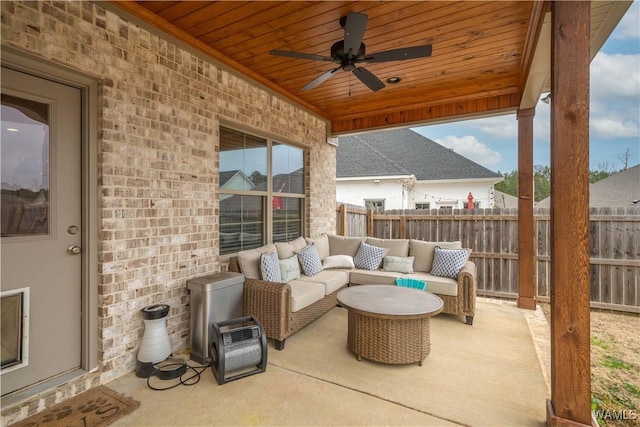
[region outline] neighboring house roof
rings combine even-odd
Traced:
[[[337,178],[384,176],[415,175],[417,181],[467,179],[494,178],[498,181],[502,181],[502,176],[409,129],[401,129],[338,137],[337,166],[336,174]]]
[[[632,206],[640,204],[640,164],[614,174],[589,186],[589,207],[617,207]],[[540,201],[536,206],[544,208],[550,207],[550,196]]]
[[[494,202],[496,207],[505,208],[518,208],[518,198],[512,195],[496,190],[494,190]]]
[[[219,175],[220,179],[220,187],[223,188],[241,189],[244,188],[244,183],[247,183],[250,188],[256,187],[255,186],[250,178],[240,170],[233,170],[231,171],[221,171]]]

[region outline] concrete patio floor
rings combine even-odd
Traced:
[[[545,424],[545,402],[549,395],[548,377],[549,361],[549,329],[542,311],[521,310],[512,302],[479,298],[473,327],[465,325],[459,317],[441,314],[431,319],[431,352],[422,365],[386,365],[363,360],[359,362],[346,346],[347,314],[345,309],[337,307],[287,340],[284,351],[277,351],[269,342],[267,371],[218,386],[211,369],[204,370],[198,384],[161,391],[150,390],[145,380],[130,374],[105,385],[142,403],[138,409],[115,422],[112,426],[212,426],[216,425],[342,426],[412,425],[419,426],[467,425],[480,426],[540,426]],[[153,385],[164,388],[174,383],[154,378]]]

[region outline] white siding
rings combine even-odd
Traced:
[[[336,189],[337,201],[354,205],[365,206],[365,200],[376,199],[385,199],[385,209],[402,209],[402,184],[398,182],[387,182],[383,181],[376,183],[371,180],[361,181],[337,182]],[[410,208],[406,199],[404,208]]]
[[[469,180],[471,181],[460,180],[429,182],[414,182],[412,190],[405,191],[403,196],[403,186],[400,179],[390,180],[380,179],[377,183],[372,179],[357,181],[346,181],[338,180],[336,186],[337,201],[354,205],[365,206],[365,200],[376,199],[385,199],[385,209],[414,209],[416,203],[430,203],[430,209],[437,209],[442,206],[451,206],[455,208],[463,208],[469,193],[473,194],[475,202],[480,202],[479,208],[488,208],[493,207],[493,184],[495,180],[487,181]]]

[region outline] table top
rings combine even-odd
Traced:
[[[441,313],[443,306],[443,301],[437,296],[429,292],[406,287],[390,285],[357,285],[348,287],[338,293],[337,298],[341,305],[347,308],[369,314],[380,315],[380,317],[388,317],[392,318],[399,317],[429,317]]]

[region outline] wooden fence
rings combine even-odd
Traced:
[[[478,272],[478,295],[508,298],[516,298],[518,293],[518,234],[517,209],[482,209],[445,211],[431,210],[374,211],[356,206],[342,204],[337,207],[337,234],[349,236],[369,236],[381,238],[411,238],[430,241],[461,241],[463,246],[473,250],[471,258],[476,264]],[[640,207],[621,208],[591,208],[590,213],[590,263],[591,307],[640,313]],[[536,281],[538,301],[548,301],[550,296],[550,220],[549,209],[534,209],[537,239]]]

